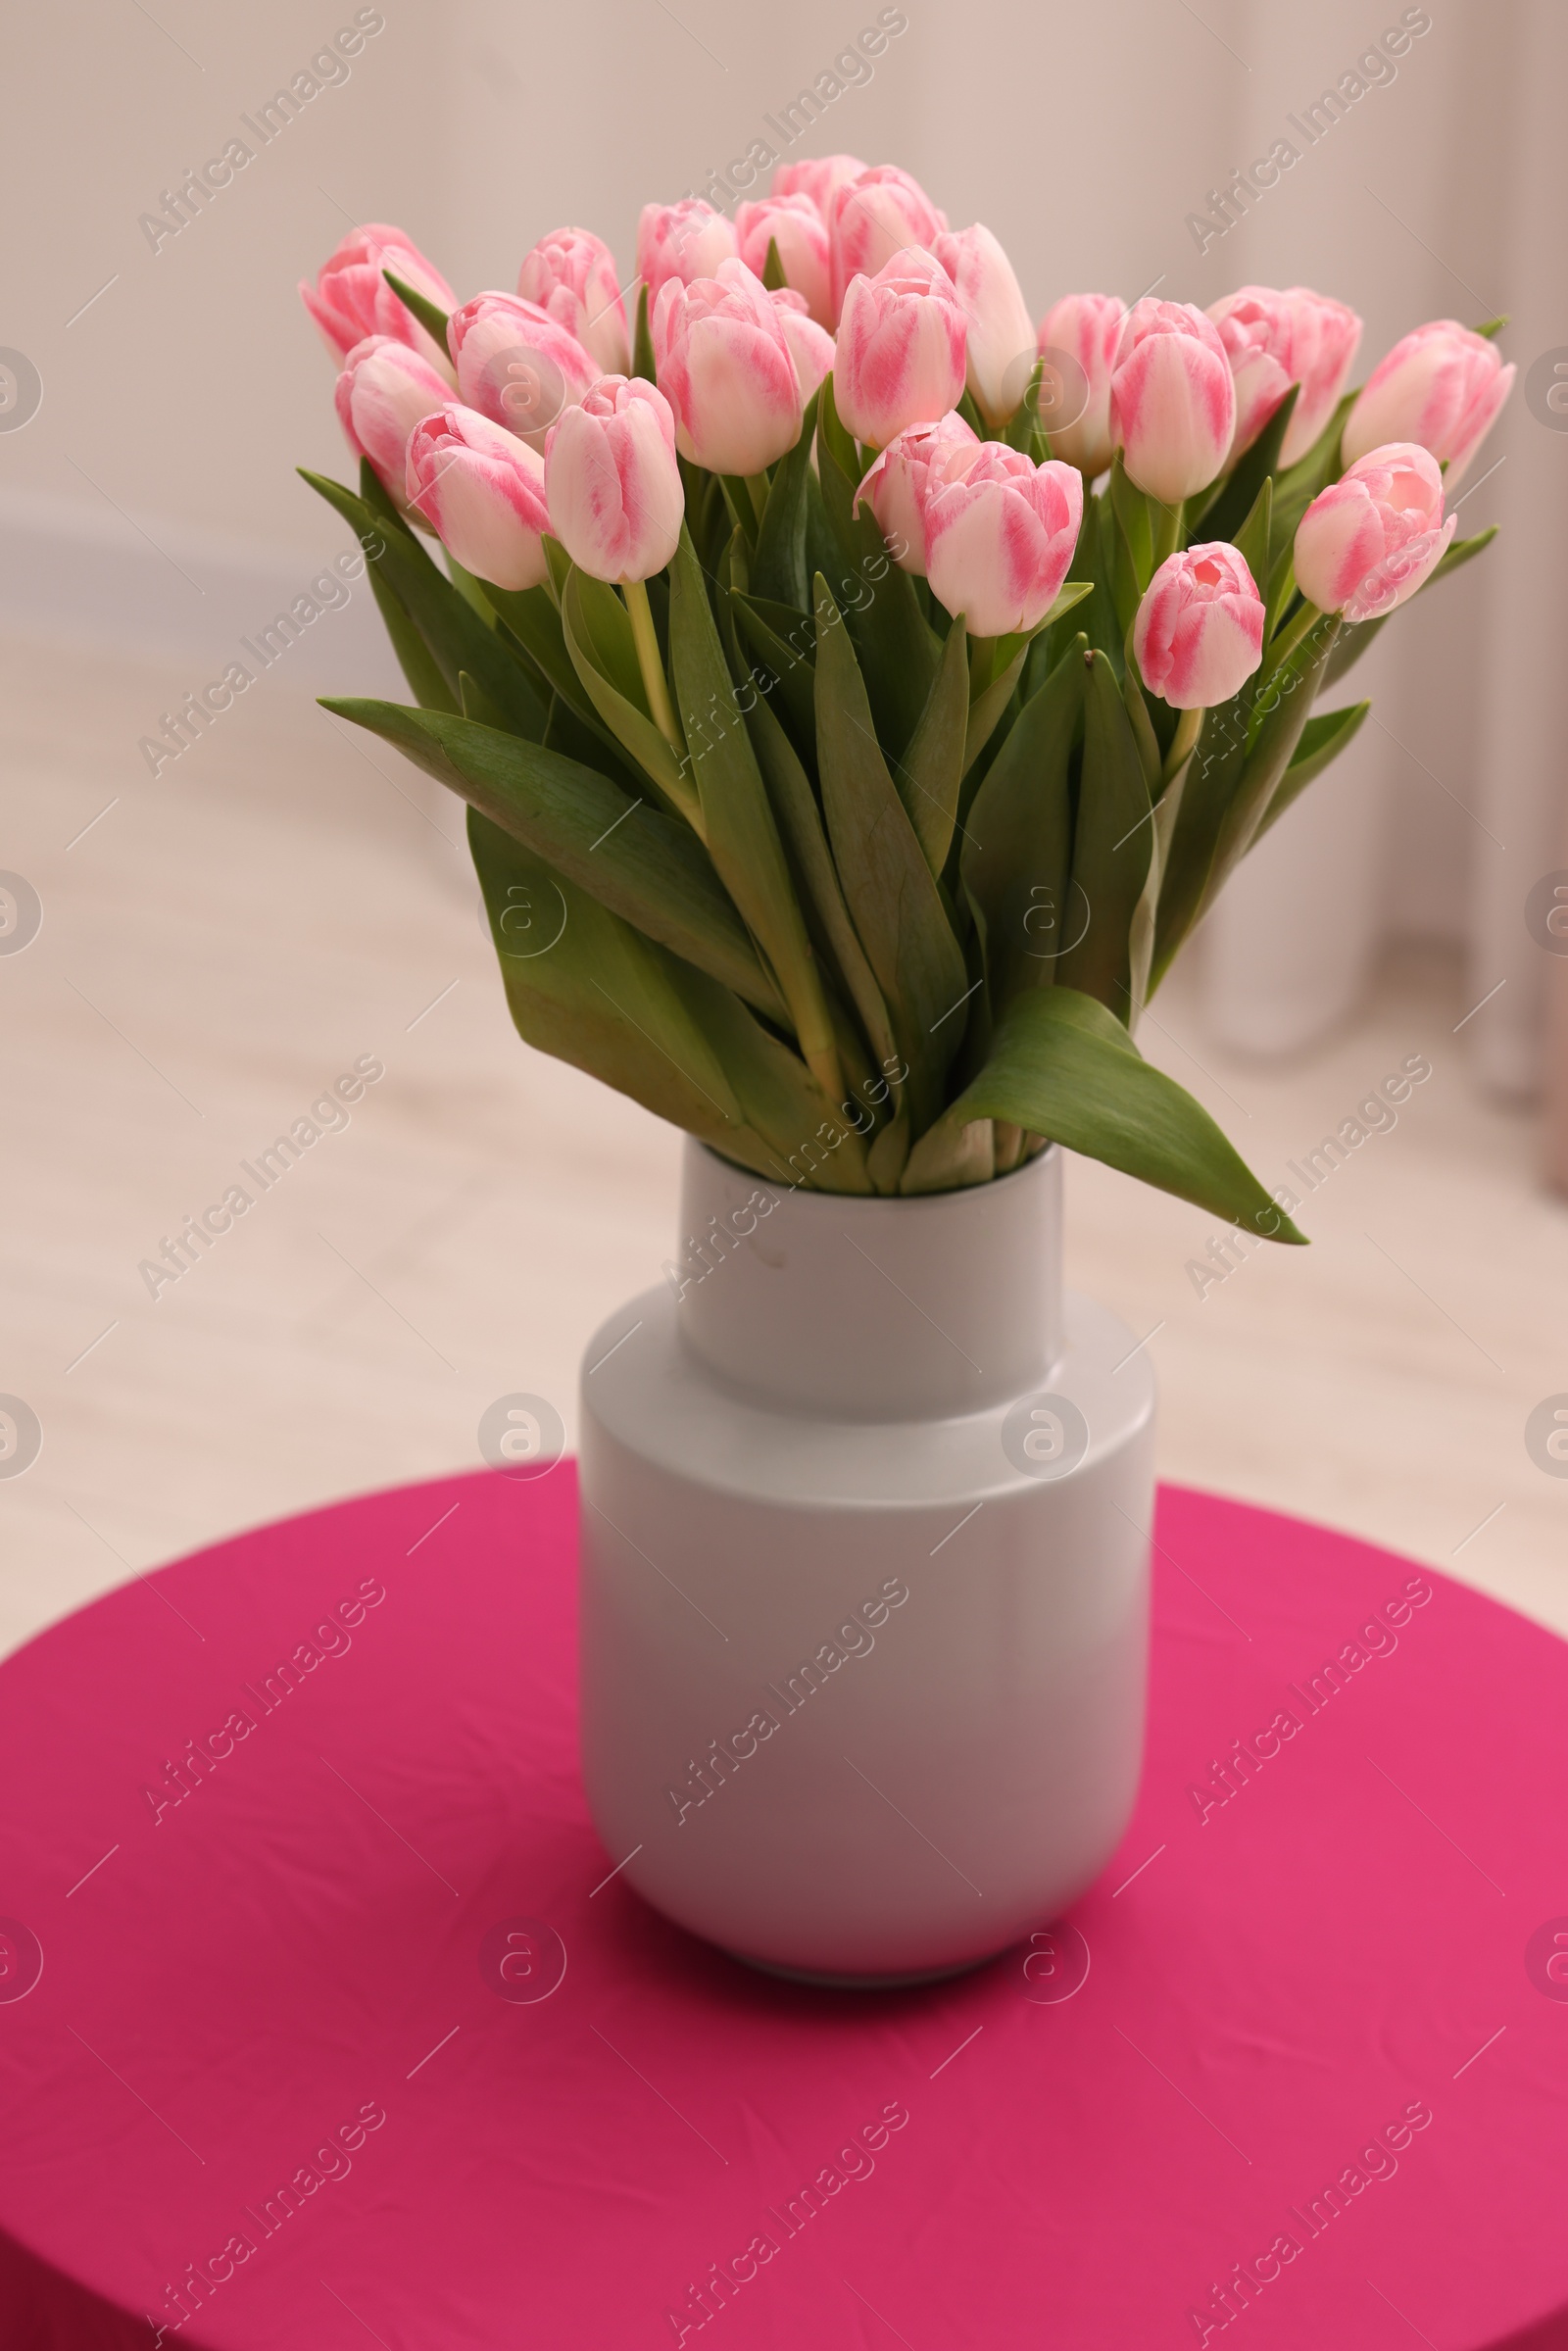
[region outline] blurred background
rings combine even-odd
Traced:
[[[0,648],[5,754],[0,1006],[6,1109],[0,1389],[24,1437],[0,1470],[0,1646],[102,1588],[234,1528],[357,1490],[476,1463],[479,1415],[509,1391],[546,1396],[573,1429],[575,1359],[602,1315],[658,1277],[672,1241],[678,1138],[633,1106],[520,1047],[508,1024],[454,802],[314,707],[315,693],[401,691],[363,579],[156,777],[141,746],[350,543],[292,468],[345,472],[327,362],[295,290],[356,221],[401,223],[463,293],[512,285],[525,248],[564,221],[595,228],[630,269],[638,206],[700,188],[805,90],[838,89],[792,154],[845,151],[908,167],[958,225],[982,219],[1007,243],[1035,315],[1072,289],[1208,301],[1243,282],[1316,284],[1365,318],[1356,380],[1414,323],[1511,317],[1500,342],[1521,379],[1464,484],[1461,531],[1501,523],[1499,543],[1383,637],[1355,680],[1375,719],[1244,869],[1140,1035],[1273,1184],[1409,1054],[1434,1074],[1302,1208],[1312,1251],[1259,1251],[1223,1274],[1201,1215],[1087,1162],[1069,1169],[1069,1274],[1145,1333],[1163,1387],[1163,1473],[1322,1518],[1419,1555],[1568,1631],[1568,1473],[1541,1438],[1568,1373],[1568,962],[1542,926],[1538,885],[1568,863],[1563,763],[1568,417],[1545,399],[1568,345],[1556,162],[1568,22],[1547,0],[1102,0],[1095,9],[906,0],[872,72],[832,68],[877,8],[815,0],[765,13],[715,0],[597,0],[549,16],[475,0],[222,10],[196,0],[71,0],[13,18],[3,178],[14,231],[0,333]],[[137,1268],[362,1054],[385,1065],[352,1114],[187,1275],[153,1300]],[[365,34],[349,70],[266,139],[245,127],[343,25]],[[1282,136],[1305,152],[1222,236],[1215,192]],[[157,229],[187,173],[241,137],[253,159],[172,235]],[[1348,76],[1361,91],[1310,145],[1288,122]],[[1401,25],[1410,43],[1374,85],[1356,60]]]

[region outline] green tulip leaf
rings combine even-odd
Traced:
[[[1077,934],[1064,949],[1057,973],[1059,985],[1093,996],[1125,1020],[1131,1007],[1130,927],[1150,870],[1152,799],[1138,746],[1110,661],[1104,653],[1096,649],[1085,658],[1084,746],[1073,847],[1071,905],[1063,918]]]
[[[807,774],[784,729],[765,698],[760,695],[746,714],[760,765],[778,825],[802,888],[804,906],[828,967],[835,971],[858,1015],[875,1058],[890,1069],[898,1056],[885,1003],[851,918],[823,829],[821,813]]]
[[[382,276],[404,305],[426,330],[444,353],[449,351],[448,325],[450,316],[436,303],[415,289],[391,270],[383,269]]]
[[[1358,732],[1372,707],[1368,701],[1335,710],[1311,715],[1307,720],[1296,752],[1253,833],[1250,846],[1254,846],[1313,779],[1344,751]]]
[[[1300,1245],[1305,1239],[1245,1164],[1207,1112],[1178,1084],[1144,1060],[1122,1024],[1097,1001],[1061,984],[1018,995],[998,1027],[985,1067],[945,1113],[940,1127],[949,1133],[984,1118],[1004,1121],[1092,1157],[1265,1238]]]
[[[678,756],[651,717],[627,611],[612,588],[573,567],[566,581],[560,613],[564,645],[576,678],[603,723],[650,780],[689,823],[697,824],[700,814],[689,759]]]
[[[474,721],[380,702],[330,700],[323,706],[385,739],[523,844],[553,869],[648,936],[719,981],[785,1027],[787,1011],[708,856],[688,825],[628,795],[601,771]]]
[[[809,584],[806,566],[808,504],[807,481],[814,439],[816,401],[815,395],[806,409],[800,438],[774,468],[765,509],[759,524],[750,574],[750,591],[759,597],[804,611],[808,604]]]
[[[825,575],[852,636],[881,742],[900,753],[908,742],[926,706],[940,646],[921,610],[911,577],[894,563],[868,505],[854,513],[854,502],[863,471],[854,441],[837,416],[831,373],[819,389],[817,418],[818,479],[822,504],[839,560]]]
[[[1280,452],[1299,396],[1300,385],[1292,385],[1260,433],[1197,516],[1189,536],[1196,541],[1229,540],[1240,544],[1240,526],[1250,516],[1263,487],[1279,470]],[[1268,567],[1268,545],[1266,536],[1260,558],[1265,575]],[[1254,567],[1253,577],[1261,590],[1264,579]]]
[[[962,955],[916,835],[893,783],[874,729],[868,693],[848,633],[824,578],[815,581],[817,627],[815,689],[818,768],[828,836],[849,910],[890,1013],[899,1050],[909,1065],[910,1115],[918,1132],[940,1108],[941,1078],[962,1040],[970,990]]]
[[[634,376],[652,382],[656,382],[656,367],[649,319],[649,293],[646,281],[639,281],[637,306],[634,327],[632,371]]]
[[[969,717],[968,639],[961,616],[949,631],[924,711],[902,759],[891,761],[895,783],[934,877],[942,875],[953,841],[962,779],[967,767],[966,741]]]
[[[514,1021],[526,1042],[586,1071],[699,1138],[738,1157],[749,1131],[738,1102],[703,1026],[699,975],[554,869],[521,842],[473,808],[467,829]]]
[[[965,819],[959,863],[963,886],[983,927],[991,1014],[999,1018],[1019,991],[1054,983],[1062,948],[1078,925],[1069,899],[1072,835],[1070,765],[1083,711],[1088,639],[1081,634],[1023,707],[986,773]]]
[[[381,566],[386,581],[420,635],[455,702],[461,703],[459,679],[466,670],[516,733],[537,742],[543,736],[548,714],[540,696],[521,663],[406,530],[386,528],[369,506],[341,485],[301,468],[302,475],[361,535],[370,562]],[[380,554],[371,552],[373,542],[379,542]]]
[[[391,587],[380,564],[368,562],[367,576],[391,644],[409,688],[421,708],[456,713],[461,708],[460,695],[451,688],[413,620]]]
[[[707,845],[725,887],[778,980],[806,1059],[834,1101],[843,1091],[829,1013],[777,827],[741,710],[689,531],[684,528],[670,570],[670,658],[676,704],[683,722]]]

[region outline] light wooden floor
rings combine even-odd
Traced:
[[[571,1431],[576,1356],[598,1319],[657,1276],[671,1237],[678,1138],[635,1107],[516,1043],[506,1016],[453,805],[378,746],[364,750],[305,701],[254,694],[154,783],[135,743],[188,680],[13,645],[0,650],[7,812],[0,864],[29,877],[44,901],[43,930],[24,954],[0,956],[5,1198],[0,1384],[40,1415],[44,1447],[26,1475],[0,1480],[0,1645],[8,1646],[111,1584],[228,1531],[360,1490],[476,1464],[478,1416],[498,1395],[523,1389],[554,1398]],[[1466,1076],[1457,980],[1443,964],[1408,962],[1352,1030],[1293,1069],[1235,1065],[1204,1044],[1173,987],[1142,1042],[1211,1107],[1270,1184],[1408,1054],[1427,1054],[1435,1075],[1301,1209],[1311,1250],[1263,1249],[1200,1298],[1188,1269],[1216,1230],[1202,1215],[1084,1161],[1069,1169],[1069,1279],[1111,1303],[1149,1344],[1163,1389],[1163,1474],[1340,1524],[1450,1570],[1568,1633],[1568,1490],[1526,1457],[1523,1422],[1540,1398],[1568,1387],[1568,1209],[1536,1189],[1532,1124],[1480,1100]],[[387,1075],[175,1286],[150,1298],[136,1268],[363,1053],[380,1057]]]

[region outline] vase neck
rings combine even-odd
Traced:
[[[867,1199],[785,1189],[749,1174],[688,1138],[683,1168],[680,1240],[674,1271],[683,1343],[725,1382],[767,1402],[808,1413],[870,1421],[893,1421],[976,1412],[1044,1385],[1061,1352],[1061,1153],[1054,1147],[1011,1175],[960,1191],[904,1199]]]

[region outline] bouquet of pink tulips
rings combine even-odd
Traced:
[[[362,470],[358,492],[307,475],[361,535],[378,602],[416,708],[356,699],[326,706],[383,737],[462,796],[512,1014],[526,1041],[594,1074],[768,1180],[853,1194],[914,1194],[991,1181],[1054,1139],[1280,1241],[1302,1238],[1197,1102],[1139,1054],[1139,1012],[1238,860],[1358,730],[1366,703],[1312,713],[1394,610],[1493,536],[1457,541],[1444,507],[1511,384],[1490,335],[1445,319],[1414,330],[1348,395],[1360,319],[1316,292],[1250,287],[1211,306],[1069,294],[1035,327],[1004,251],[984,225],[955,232],[907,173],[842,156],[788,166],[732,221],[698,200],[643,211],[631,290],[597,236],[567,227],[539,240],[511,293],[457,298],[399,230],[371,224],[345,241],[303,296],[340,365],[336,405]]]

